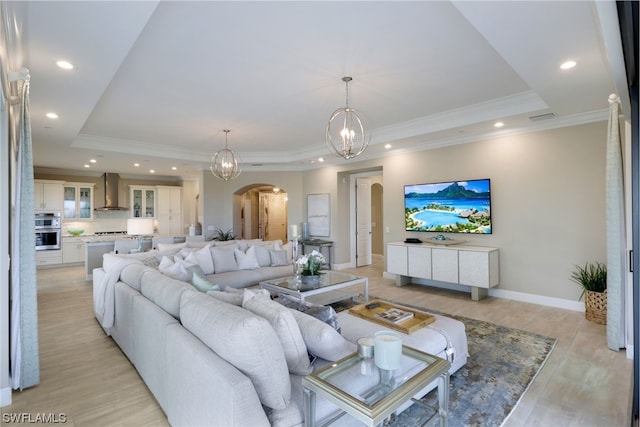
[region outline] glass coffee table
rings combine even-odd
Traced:
[[[316,304],[325,305],[338,301],[357,296],[358,294],[353,292],[345,291],[344,288],[359,285],[363,285],[363,292],[364,300],[368,302],[368,278],[330,270],[322,270],[318,284],[310,284],[296,283],[293,276],[286,277],[263,281],[259,283],[259,288],[269,290],[270,292],[288,294],[302,301],[307,300]]]
[[[446,360],[403,345],[402,365],[399,369],[392,371],[383,370],[376,367],[373,358],[365,359],[355,353],[325,367],[303,378],[305,427],[314,427],[316,420],[316,394],[325,398],[356,419],[371,427],[379,425],[402,405],[410,400],[431,382],[437,379],[438,409],[427,425],[439,419],[439,426],[444,427],[448,426],[449,376],[450,362]],[[337,417],[328,421],[335,421]]]

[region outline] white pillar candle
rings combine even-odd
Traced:
[[[291,230],[291,237],[294,238],[298,236],[298,229],[297,224],[293,224],[290,226]]]
[[[379,331],[374,334],[374,358],[375,364],[378,368],[386,370],[394,370],[400,368],[401,364],[402,346],[402,337],[398,332],[384,330],[383,331]]]

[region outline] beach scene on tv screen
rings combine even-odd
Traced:
[[[407,231],[424,231],[491,234],[490,179],[481,180],[473,180],[411,185],[405,185],[405,222]]]

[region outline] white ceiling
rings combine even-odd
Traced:
[[[147,174],[152,167],[157,175],[193,177],[209,166],[211,154],[224,146],[224,129],[230,129],[229,146],[240,152],[244,170],[295,170],[319,166],[311,162],[321,156],[330,164],[349,162],[331,154],[324,141],[324,128],[331,113],[345,102],[344,75],[352,76],[349,104],[359,110],[372,137],[369,149],[360,158],[385,155],[384,143],[392,143],[392,150],[412,150],[467,142],[490,136],[607,119],[608,94],[625,90],[614,2],[569,1],[511,2],[388,1],[366,2],[223,2],[217,1],[29,2],[20,18],[25,25],[25,64],[31,75],[31,113],[35,166],[46,168],[63,168],[95,173]],[[64,58],[77,66],[73,71],[63,71],[54,64]],[[579,64],[571,70],[561,71],[558,65],[570,58]],[[528,117],[553,112],[557,118],[534,122]],[[44,117],[50,110],[60,115],[56,121]],[[498,131],[492,124],[499,119],[506,125]],[[98,161],[88,170],[82,167],[92,158]]]

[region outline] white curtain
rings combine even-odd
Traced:
[[[608,98],[610,103],[606,155],[606,219],[607,255],[607,344],[610,349],[617,351],[625,346],[625,333],[624,314],[625,310],[626,244],[625,234],[623,165],[619,121],[619,100],[617,95],[612,95]]]
[[[12,245],[11,292],[11,371],[12,388],[21,389],[38,384],[40,380],[39,361],[37,302],[37,283],[34,238],[35,233],[34,212],[34,192],[32,147],[30,122],[29,83],[28,79],[18,82],[20,105],[18,117],[11,117],[11,120],[17,120],[18,130],[17,134],[18,152],[15,192],[14,228]]]

